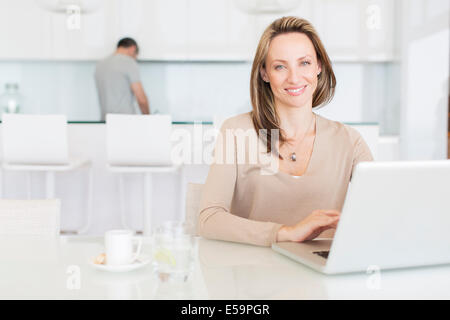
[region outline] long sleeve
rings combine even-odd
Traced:
[[[277,223],[256,221],[241,217],[231,213],[232,203],[238,177],[238,169],[236,157],[236,143],[233,131],[232,121],[231,119],[224,122],[216,143],[214,154],[215,162],[211,165],[205,185],[200,206],[198,225],[198,234],[206,238],[245,243],[263,246],[269,246],[276,241],[277,232],[282,225]]]

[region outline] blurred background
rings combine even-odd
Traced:
[[[251,110],[249,95],[249,81],[251,65],[257,43],[264,28],[279,16],[294,15],[308,19],[316,28],[332,60],[337,78],[336,96],[332,102],[316,112],[328,118],[349,123],[378,123],[381,137],[398,142],[399,159],[440,159],[448,157],[449,121],[449,28],[450,2],[446,0],[166,0],[0,0],[0,94],[14,94],[20,102],[16,112],[41,114],[62,113],[67,115],[70,122],[100,122],[100,110],[94,79],[95,63],[114,52],[118,40],[124,37],[133,37],[141,47],[138,59],[142,82],[149,99],[152,112],[171,114],[174,122],[212,121],[216,117],[226,117]]]

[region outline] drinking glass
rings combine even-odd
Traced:
[[[161,280],[172,278],[178,278],[186,280],[193,269],[196,251],[196,240],[194,234],[194,229],[192,225],[185,222],[173,221],[169,221],[164,223],[155,229],[153,235],[153,264],[154,270],[158,273]]]

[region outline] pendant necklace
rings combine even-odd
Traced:
[[[303,137],[300,141],[302,143],[305,138],[306,138],[307,134],[310,130],[315,119],[315,115],[314,115],[310,125],[308,129],[305,133]],[[294,162],[297,160],[296,154],[295,151],[290,154],[289,159]]]

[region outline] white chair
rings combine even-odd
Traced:
[[[92,211],[93,185],[93,175],[90,160],[84,159],[69,157],[69,151],[67,133],[67,119],[65,115],[35,115],[13,114],[3,114],[2,121],[3,153],[3,170],[8,171],[21,171],[28,172],[28,197],[31,198],[31,172],[45,172],[45,195],[47,199],[55,199],[55,173],[72,171],[77,169],[86,168],[88,171],[88,187],[87,216],[85,224],[76,232],[81,233],[85,233],[90,227]]]
[[[60,227],[60,201],[56,199],[51,200],[0,200],[0,235],[24,235],[55,236],[59,235]]]
[[[203,190],[204,184],[189,183],[187,184],[186,201],[186,209],[185,207],[186,215],[186,222],[194,226],[195,233],[197,233],[197,228],[199,212],[201,198]]]
[[[151,228],[152,212],[151,208],[152,186],[152,174],[157,173],[181,173],[181,186],[183,186],[184,175],[180,165],[173,164],[171,157],[171,139],[172,124],[170,115],[140,115],[106,114],[106,127],[107,169],[112,172],[120,173],[119,182],[121,221],[124,227],[129,228],[126,220],[124,194],[124,186],[122,173],[143,173],[144,181],[144,235],[151,235]]]

